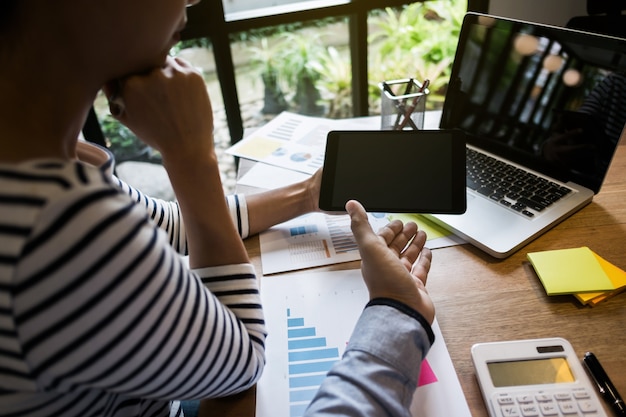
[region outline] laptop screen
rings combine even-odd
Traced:
[[[468,143],[565,182],[572,181],[585,186],[598,193],[626,120],[626,40],[559,28],[471,13],[467,13],[464,21],[444,105],[441,128],[460,128],[466,132]]]

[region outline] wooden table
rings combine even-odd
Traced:
[[[626,291],[594,307],[583,306],[572,296],[547,296],[535,273],[525,257],[528,252],[586,246],[620,268],[626,270],[626,144],[624,139],[619,147],[602,190],[590,204],[507,259],[497,260],[468,244],[434,250],[432,267],[427,286],[436,305],[438,321],[473,417],[488,417],[475,376],[469,350],[474,343],[526,338],[563,337],[570,341],[580,358],[587,351],[593,351],[602,363],[617,389],[622,395],[626,396]],[[235,399],[224,400],[211,406],[211,411],[216,412],[216,406],[223,409],[223,416],[254,415],[254,393],[250,391]],[[261,277],[260,251],[258,237],[251,237],[245,242],[251,259]],[[359,268],[359,261],[315,269],[328,270]],[[607,407],[607,415],[613,415]]]

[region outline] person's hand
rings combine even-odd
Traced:
[[[321,189],[321,185],[323,173],[323,168],[319,168],[312,176],[302,182],[307,190],[308,201],[304,213],[317,212],[322,212],[329,215],[344,215],[346,212],[338,211],[324,211],[319,208],[319,202]]]
[[[417,228],[416,224],[412,222],[405,224],[398,220],[393,221],[383,228],[376,234],[369,223],[366,211],[359,202],[352,200],[347,202],[346,209],[351,218],[351,227],[357,243],[362,260],[361,271],[371,299],[378,298],[390,298],[401,302],[411,307],[420,313],[432,324],[435,314],[434,305],[426,290],[425,286],[432,259],[432,254],[430,250],[424,247],[426,240],[426,234]]]
[[[168,57],[163,68],[156,68],[145,74],[133,75],[121,80],[115,80],[104,87],[104,91],[109,99],[112,113],[121,122],[133,131],[143,142],[161,152],[164,158],[172,154],[191,157],[195,154],[205,154],[214,151],[212,136],[214,126],[212,109],[205,83],[200,73],[187,62],[179,58]]]

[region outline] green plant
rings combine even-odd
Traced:
[[[277,37],[271,38],[265,37],[257,40],[254,45],[247,48],[250,55],[250,62],[253,69],[257,69],[260,73],[264,86],[264,106],[261,113],[268,114],[277,114],[288,108],[281,86],[281,65],[280,52],[283,46],[282,38]]]
[[[253,68],[258,70],[262,73],[272,73],[277,72],[281,65],[280,62],[280,52],[283,46],[283,39],[279,37],[268,38],[264,37],[262,38],[256,39],[247,46],[247,51],[250,55],[250,63]]]
[[[316,87],[316,83],[320,79],[319,64],[326,52],[321,34],[317,32],[298,32],[281,34],[284,40],[280,55],[281,63],[281,72],[285,77],[287,83],[296,91],[293,100],[301,113],[308,114],[321,114],[323,109],[319,104],[321,96]]]
[[[437,62],[446,57],[454,56],[462,19],[467,9],[467,0],[441,0],[439,1],[417,2],[400,9],[386,8],[384,13],[372,19],[372,23],[376,29],[369,39],[372,44],[380,43],[379,52],[383,57],[397,50],[410,51],[417,47],[426,61]]]
[[[388,8],[372,16],[370,20],[373,29],[370,37],[369,88],[370,109],[374,112],[379,112],[380,92],[378,85],[380,81],[413,77],[419,80],[430,79],[427,108],[434,109],[441,107],[448,82],[451,64],[454,56],[462,19],[467,9],[467,0],[433,0],[426,2],[419,2],[400,8]],[[327,117],[336,118],[352,116],[352,75],[349,54],[334,47],[326,47],[325,39],[331,39],[332,34],[319,30],[323,25],[318,23],[315,31],[309,26],[290,31],[288,26],[273,27],[270,32],[262,32],[265,36],[252,35],[248,38],[255,42],[248,48],[253,66],[261,72],[266,87],[266,99],[273,94],[267,91],[267,84],[275,84],[277,92],[283,85],[287,91],[295,91],[291,102],[301,114],[320,114],[325,104]]]
[[[429,88],[430,92],[427,103],[427,108],[438,108],[442,105],[450,74],[451,66],[454,56],[463,17],[467,8],[467,0],[441,0],[415,3],[399,9],[386,8],[384,12],[373,18],[372,22],[375,29],[369,39],[373,51],[370,55],[370,70],[369,79],[373,80],[369,88],[370,106],[377,111],[380,99],[379,81],[401,79],[413,77],[419,80],[429,79],[431,83]]]
[[[323,101],[328,104],[326,116],[330,118],[344,118],[352,116],[352,105],[351,64],[348,54],[342,54],[335,48],[331,46],[326,49],[326,53],[320,56],[319,60],[312,62],[311,65],[317,72],[319,76],[316,86],[320,92]]]

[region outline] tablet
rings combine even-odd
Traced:
[[[328,132],[320,193],[319,208],[328,211],[345,211],[345,203],[352,198],[359,201],[368,212],[403,213],[428,213],[463,214],[466,209],[466,193],[465,136],[460,130],[421,130],[417,131],[332,131]]]

